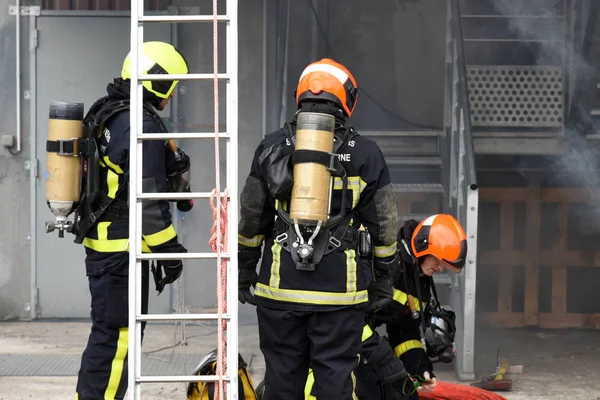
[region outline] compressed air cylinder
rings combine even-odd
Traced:
[[[294,181],[290,206],[290,216],[292,220],[297,220],[301,224],[312,224],[316,225],[318,221],[326,222],[328,218],[331,187],[331,173],[324,165],[317,163],[299,163],[294,165],[293,170]],[[332,115],[312,112],[300,112],[297,118],[296,143],[295,150],[314,150],[331,153],[333,149],[335,124],[335,119]]]
[[[58,221],[65,221],[68,215],[74,211],[80,199],[82,166],[81,158],[77,154],[69,155],[61,155],[57,152],[49,151],[47,155],[46,188],[46,199],[48,206]],[[84,109],[83,103],[74,103],[59,101],[51,101],[49,109],[48,142],[67,141],[82,138]]]

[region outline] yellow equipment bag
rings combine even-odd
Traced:
[[[259,400],[250,375],[247,369],[247,364],[241,355],[242,354],[238,354],[238,383],[239,387],[238,391],[240,400]],[[187,400],[215,400],[215,382],[189,382],[187,390]],[[216,349],[204,356],[194,371],[192,375],[215,375],[217,364],[217,351]]]

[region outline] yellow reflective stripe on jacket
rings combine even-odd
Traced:
[[[240,234],[238,234],[238,243],[244,246],[249,247],[259,247],[261,246],[264,239],[264,235],[257,235],[251,238],[248,238]]]
[[[344,251],[346,255],[347,276],[346,281],[346,292],[355,292],[357,289],[357,274],[356,251],[353,249],[348,249]]]
[[[123,174],[123,170],[119,166],[115,164],[110,160],[108,156],[104,156],[100,162],[101,166],[107,167],[107,190],[108,188],[107,196],[110,198],[115,198],[117,191],[119,187],[119,175]]]
[[[257,283],[255,290],[255,295],[269,299],[279,301],[308,304],[323,305],[354,305],[364,303],[368,301],[368,294],[367,290],[347,293],[335,292],[328,292],[282,289]]]
[[[360,176],[348,176],[348,181],[347,190],[352,190],[352,208],[355,208],[360,198],[360,195],[365,188],[366,188],[367,184]],[[343,182],[341,178],[335,176],[334,181],[334,190],[343,190]]]
[[[158,246],[167,242],[177,236],[174,226],[171,224],[166,228],[158,232],[148,235],[144,235],[142,236],[144,240],[148,246]]]
[[[394,300],[403,305],[407,305],[408,299],[409,297],[412,298],[414,304],[417,311],[420,311],[420,307],[421,303],[417,298],[411,295],[409,296],[404,292],[400,290],[396,289],[394,289],[393,301]]]
[[[402,343],[394,348],[394,353],[398,358],[405,353],[410,350],[415,349],[422,349],[424,348],[422,342],[418,340],[409,340],[407,341]]]
[[[374,246],[373,251],[374,256],[379,258],[383,258],[393,256],[397,251],[397,241],[392,244],[387,246]]]
[[[365,325],[363,328],[362,339],[363,342],[370,338],[373,334],[373,332],[370,326],[369,325]]]
[[[280,270],[281,254],[282,246],[275,240],[271,248],[272,254],[272,262],[271,267],[270,280],[269,285],[274,288],[278,288],[280,283]]]
[[[97,239],[93,239],[88,237],[85,237],[83,242],[84,246],[98,252],[124,252],[128,251],[129,240],[128,238],[118,239],[108,239],[108,228],[112,222],[110,221],[104,221],[97,224]],[[146,241],[142,240],[142,252],[147,253],[151,252]]]
[[[108,189],[107,196],[110,198],[114,199],[116,195],[117,191],[119,187],[119,175],[114,172],[110,169],[108,169],[107,172],[107,185]]]
[[[123,174],[123,170],[119,166],[115,164],[110,160],[108,156],[104,156],[103,158],[104,164],[118,174]]]

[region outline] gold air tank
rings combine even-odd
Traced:
[[[294,181],[290,206],[290,218],[300,224],[307,225],[316,225],[320,222],[324,223],[328,220],[332,180],[331,172],[324,165],[317,163],[298,163],[293,166],[293,175]],[[335,117],[328,114],[309,112],[300,112],[297,118],[296,141],[295,150],[315,150],[329,153],[333,152],[335,124]]]
[[[82,139],[84,108],[83,103],[75,103],[51,100],[49,109],[46,181],[46,200],[49,208],[56,218],[56,224],[59,229],[59,236],[62,237],[62,230],[67,228],[67,218],[76,208],[80,202],[82,171],[82,159],[78,153],[78,139]]]

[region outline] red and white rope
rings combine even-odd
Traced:
[[[226,362],[225,335],[226,325],[222,318],[227,309],[226,299],[227,279],[227,261],[223,260],[221,254],[228,251],[228,190],[224,189],[224,197],[221,197],[220,170],[219,125],[219,106],[218,53],[218,0],[213,0],[213,40],[214,96],[215,168],[216,187],[213,189],[210,201],[213,212],[213,226],[211,230],[211,236],[209,243],[213,251],[217,253],[217,280],[216,284],[218,313],[217,320],[217,357],[216,374],[218,378],[218,385],[215,385],[215,399],[224,400],[226,393],[226,387],[223,377],[230,371],[225,371]]]

